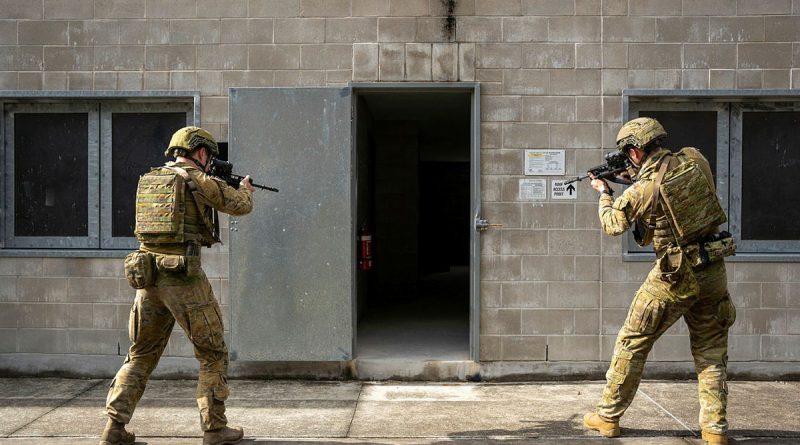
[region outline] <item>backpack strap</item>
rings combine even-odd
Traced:
[[[212,236],[213,240],[217,242],[221,242],[219,235],[218,226],[216,223],[216,212],[214,212],[215,221],[212,221],[202,210],[198,193],[197,185],[190,175],[185,169],[175,166],[165,166],[165,167],[179,174],[183,178],[186,185],[191,193],[192,197],[200,212],[202,223]]]
[[[661,193],[660,187],[669,164],[670,152],[661,159],[659,169],[655,179],[653,200],[650,209],[650,217],[647,226],[646,233],[644,239],[650,239],[656,227],[656,215]]]

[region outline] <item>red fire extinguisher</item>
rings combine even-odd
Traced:
[[[358,269],[367,271],[373,269],[372,256],[372,235],[364,224],[360,230],[359,235]]]

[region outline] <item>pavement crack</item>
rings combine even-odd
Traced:
[[[99,379],[97,382],[91,385],[71,398],[64,401],[56,406],[13,431],[4,437],[11,438],[15,434],[30,425],[39,420],[63,406],[75,400],[86,393],[92,390],[107,380]]]
[[[691,428],[682,421],[675,416],[669,411],[640,389],[638,392],[645,396],[649,400],[664,412],[680,424],[690,432],[691,432],[693,436],[698,437],[698,434]]]
[[[359,391],[353,411],[353,413],[349,423],[347,431],[345,435],[345,439],[350,437],[350,433],[352,426],[358,407],[359,402],[363,391],[364,385],[364,383],[361,383],[359,390]]]

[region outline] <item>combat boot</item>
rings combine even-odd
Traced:
[[[592,430],[596,430],[602,435],[609,438],[618,437],[620,434],[619,422],[615,421],[609,421],[602,418],[594,412],[590,412],[585,414],[583,423],[586,428]]]
[[[712,432],[706,431],[702,431],[702,438],[707,445],[727,445],[728,443],[726,434],[720,434]]]
[[[109,419],[101,436],[100,445],[133,445],[135,442],[135,434],[127,432],[125,429],[125,424]]]
[[[240,427],[235,427],[231,428],[226,426],[222,428],[205,432],[203,438],[203,445],[218,445],[235,444],[241,441],[243,437],[243,429]]]

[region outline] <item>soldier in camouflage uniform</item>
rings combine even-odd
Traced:
[[[215,223],[207,224],[212,218],[212,211],[217,210],[233,215],[242,215],[251,212],[253,190],[248,175],[237,190],[221,180],[206,174],[212,157],[220,154],[211,133],[197,127],[185,127],[174,134],[165,155],[176,157],[176,161],[154,169],[148,174],[177,175],[175,167],[189,174],[181,208],[183,213],[181,242],[142,242],[139,251],[152,254],[156,266],[154,284],[137,291],[129,322],[129,334],[132,343],[123,365],[112,382],[108,393],[106,411],[110,419],[101,438],[101,445],[134,444],[134,435],[124,429],[144,391],[147,380],[159,361],[176,320],[194,346],[195,355],[200,364],[199,379],[196,394],[204,436],[203,445],[234,443],[239,442],[243,436],[242,428],[228,428],[224,404],[229,392],[227,382],[228,352],[224,339],[221,312],[209,282],[200,266],[200,245],[209,246],[219,241]],[[137,235],[150,211],[165,205],[156,198],[143,198],[141,181],[137,196]],[[197,187],[194,194],[189,192],[191,182]]]
[[[703,440],[712,445],[726,444],[728,424],[726,418],[727,390],[726,375],[728,330],[735,320],[735,310],[729,298],[724,260],[718,259],[701,267],[693,267],[694,262],[687,255],[697,251],[698,242],[678,244],[675,230],[665,211],[663,197],[657,207],[651,207],[656,196],[657,172],[662,161],[667,162],[664,171],[674,170],[684,159],[692,159],[699,167],[713,189],[714,182],[708,162],[695,148],[684,148],[678,156],[661,147],[661,141],[667,134],[655,119],[639,118],[624,124],[617,137],[617,149],[626,152],[633,166],[635,182],[615,201],[606,180],[592,178],[592,187],[600,193],[599,215],[603,231],[612,236],[620,235],[633,226],[634,231],[655,217],[655,225],[649,230],[658,260],[635,295],[625,322],[618,334],[610,367],[606,373],[607,383],[595,411],[584,416],[584,425],[608,437],[620,435],[619,420],[635,397],[647,357],[656,340],[680,318],[684,317],[690,333],[691,349],[699,381],[700,421]],[[718,226],[707,226],[705,235],[717,234]],[[646,245],[651,241],[647,235],[639,244]],[[704,212],[699,206],[693,211]]]

